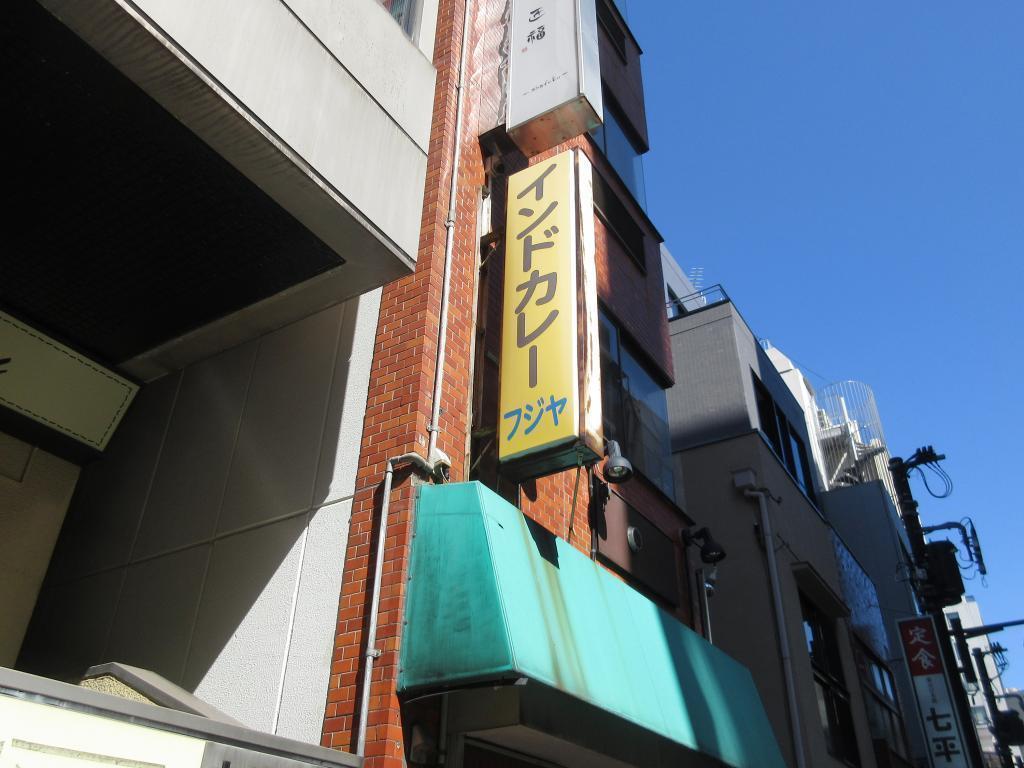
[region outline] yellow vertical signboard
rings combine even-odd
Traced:
[[[499,426],[499,459],[504,462],[574,443],[579,433],[576,252],[577,246],[575,173],[574,151],[569,150],[512,175],[509,179],[504,284]]]

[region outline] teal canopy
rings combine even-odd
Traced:
[[[407,624],[401,648],[399,691],[405,693],[452,689],[487,682],[538,681],[667,740],[737,768],[781,768],[785,765],[749,671],[583,554],[523,516],[521,512],[478,482],[421,487],[417,502],[414,541],[407,590]]]

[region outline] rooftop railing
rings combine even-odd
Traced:
[[[728,302],[730,300],[724,289],[719,283],[684,297],[667,301],[668,316],[670,320],[693,314],[713,306]]]

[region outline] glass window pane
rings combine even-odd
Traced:
[[[664,390],[647,372],[637,359],[624,347],[620,345],[620,355],[623,378],[623,416],[627,456],[644,475],[671,497],[673,496],[673,481],[670,462],[671,450],[668,423],[667,402]]]
[[[806,478],[806,474],[803,457],[802,442],[798,435],[790,427],[789,431],[790,447],[790,453],[788,457],[793,462],[792,473],[794,478],[805,492],[807,491]]]
[[[622,128],[613,110],[606,106],[604,113],[604,126],[601,130],[603,137],[603,149],[608,160],[641,206],[646,209],[645,187],[642,157],[638,152]]]
[[[419,0],[379,0],[381,4],[389,11],[392,16],[399,24],[407,36],[412,37],[418,8]]]
[[[625,451],[625,437],[619,428],[623,422],[621,393],[623,377],[619,362],[618,343],[618,331],[603,312],[600,315],[600,325],[599,330],[601,354],[602,409],[605,440],[617,440]]]
[[[783,457],[782,445],[776,417],[774,404],[764,385],[754,376],[754,387],[761,432],[767,437],[769,442],[779,457]]]
[[[624,346],[618,329],[603,310],[600,314],[600,331],[603,420],[606,440],[618,440],[624,454],[638,471],[664,491],[669,497],[673,497],[673,478],[671,468],[671,449],[668,425],[667,402],[664,391],[643,366]]]
[[[828,744],[829,751],[833,751],[831,741],[831,735],[829,710],[825,688],[822,682],[815,680],[815,689],[818,711],[821,725],[826,737]]]

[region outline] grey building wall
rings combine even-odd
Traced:
[[[804,441],[805,445],[810,445],[802,410],[783,379],[732,303],[725,302],[673,320],[669,324],[676,385],[668,393],[669,417],[673,451],[744,433],[760,427],[752,374],[757,376]]]
[[[103,458],[83,470],[18,662],[27,671],[73,680],[92,664],[117,661],[154,670],[254,729],[319,743],[337,610],[380,291],[336,306],[144,386]]]
[[[748,431],[756,426],[742,379],[739,374],[740,367],[735,314],[730,303],[705,309],[695,314],[681,317],[670,322],[669,329],[676,385],[667,393],[670,431],[673,451]]]
[[[79,473],[78,466],[0,431],[0,667],[14,665],[44,577],[51,553],[65,516]]]
[[[715,644],[752,668],[780,743],[793,761],[793,748],[766,559],[759,537],[757,505],[732,488],[732,472],[749,466],[781,502],[769,505],[777,538],[773,545],[780,563],[784,616],[799,694],[798,714],[810,766],[839,765],[827,750],[818,715],[813,676],[804,638],[800,593],[829,602],[840,629],[838,636],[862,765],[874,765],[874,754],[853,647],[854,632],[885,658],[893,646],[885,610],[900,596],[891,571],[898,560],[891,552],[863,550],[863,527],[851,543],[843,530],[833,526],[792,477],[761,433],[753,378],[759,380],[805,445],[813,463],[813,446],[804,411],[785,380],[731,302],[720,303],[669,322],[676,383],[668,395],[676,480],[683,490],[688,514],[700,525],[708,525],[730,556],[718,569],[718,582],[710,609]]]
[[[779,565],[783,612],[793,664],[806,765],[824,768],[846,765],[829,754],[819,718],[813,673],[804,634],[800,596],[802,592],[836,619],[841,662],[850,698],[862,767],[875,766],[845,606],[840,597],[842,587],[831,526],[803,494],[758,432],[749,432],[743,435],[697,446],[674,454],[686,483],[687,511],[698,526],[708,526],[729,555],[718,567],[717,585],[709,606],[714,644],[750,669],[788,765],[795,765],[786,690],[764,545],[760,533],[760,516],[756,499],[745,498],[733,485],[733,472],[749,468],[756,472],[757,481],[782,501],[768,503],[776,540],[772,543]]]
[[[901,644],[896,621],[919,614],[909,579],[909,544],[898,515],[882,482],[876,481],[836,489],[820,495],[819,499],[825,515],[857,558],[874,583],[888,638],[890,667],[896,684],[911,753],[922,758],[927,754],[923,730],[917,711],[913,683],[902,657]]]

